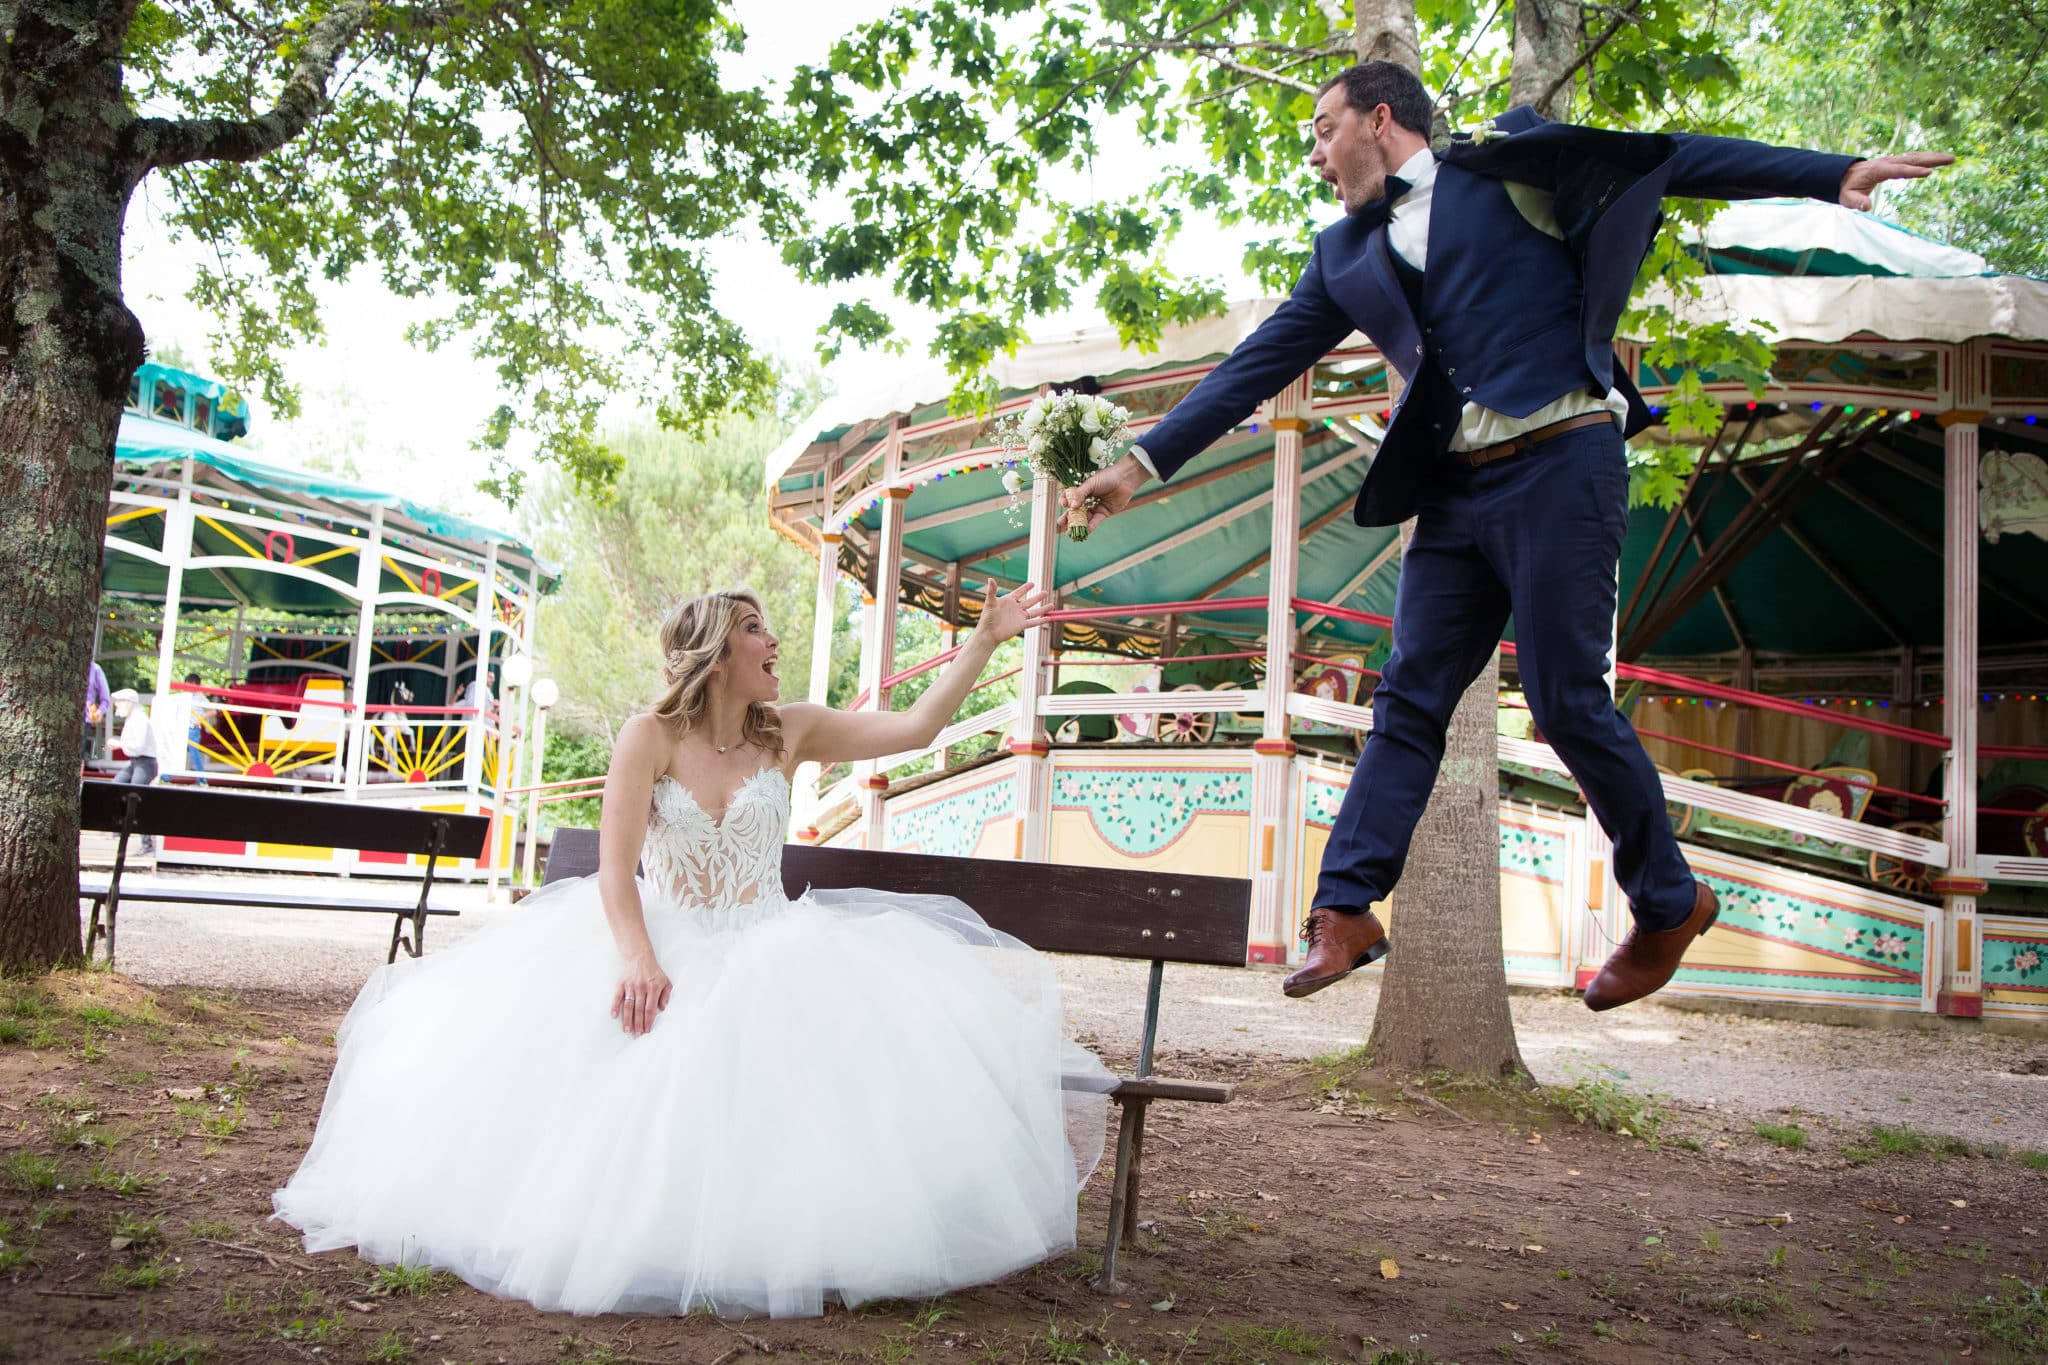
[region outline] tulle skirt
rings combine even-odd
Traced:
[[[441,1267],[490,1292],[572,1312],[817,1314],[830,1301],[929,1296],[1000,1277],[1074,1246],[1077,1191],[1101,1155],[1110,1073],[1065,1037],[1056,980],[1047,961],[950,898],[847,890],[716,911],[665,903],[643,882],[648,929],[674,994],[649,1034],[631,1039],[608,1014],[620,966],[592,878],[555,885],[452,949],[375,972],[337,1033],[338,1057],[311,1150],[273,1205],[316,1252],[353,1245],[369,1261]]]

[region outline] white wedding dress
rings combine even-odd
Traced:
[[[771,767],[746,780],[719,821],[670,778],[656,782],[640,886],[650,938],[675,989],[649,1034],[632,1039],[608,1013],[621,969],[593,878],[557,883],[450,950],[376,970],[337,1033],[338,1056],[312,1147],[273,1205],[315,1252],[354,1245],[369,1261],[439,1266],[492,1293],[568,1311],[820,1313],[825,1302],[928,1296],[996,1278],[1074,1246],[1077,1190],[1101,1155],[1110,1073],[1064,1035],[1057,982],[1047,961],[952,898],[860,890],[785,896],[778,869],[790,810],[787,778]],[[1062,1074],[1087,1076],[1092,1089],[1062,1090]]]

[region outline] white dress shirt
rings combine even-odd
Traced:
[[[1627,400],[1612,388],[1603,400],[1579,388],[1519,419],[1470,402],[1464,405],[1459,427],[1449,444],[1451,450],[1473,450],[1496,444],[1528,431],[1586,413],[1604,409],[1614,414],[1618,426],[1626,420]],[[1438,167],[1434,154],[1425,149],[1413,156],[1393,173],[1411,186],[1392,206],[1387,225],[1388,248],[1417,270],[1426,272],[1431,200]],[[1553,194],[1525,184],[1503,182],[1509,197],[1526,222],[1560,241],[1563,235],[1555,216]],[[1155,478],[1157,470],[1141,445],[1133,445],[1132,452]]]
[[[129,758],[144,757],[156,758],[158,754],[158,747],[150,713],[142,703],[136,702],[125,719],[117,745]]]

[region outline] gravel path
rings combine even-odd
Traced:
[[[1614,1067],[1622,1084],[1748,1117],[1795,1111],[1849,1125],[1893,1124],[1980,1141],[2048,1150],[2048,1073],[2048,1040],[1990,1034],[1934,1020],[1914,1028],[1869,1028],[1705,1013],[1646,1004],[1598,1016],[1565,994],[1517,993],[1512,1006],[1523,1056],[1540,1081],[1557,1084]],[[144,983],[282,989],[347,1002],[387,950],[391,921],[382,915],[189,908],[125,902],[119,919],[122,970]],[[1355,1047],[1367,1037],[1377,999],[1377,983],[1356,977],[1305,1001],[1284,1000],[1275,971],[1177,967],[1167,970],[1160,1033],[1162,1053],[1203,1052],[1300,1059]],[[1080,1037],[1125,1051],[1135,1047],[1142,1023],[1144,964],[1095,959],[1060,959],[1070,1016]],[[429,923],[429,951],[443,951],[508,911],[489,904],[484,889],[452,885],[436,901],[463,910],[460,918]],[[178,885],[232,886],[251,878],[179,876]],[[151,879],[133,878],[130,895]],[[263,878],[267,890],[285,879]]]

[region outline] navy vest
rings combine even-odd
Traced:
[[[1417,343],[1407,348],[1390,348],[1390,357],[1410,382],[1426,358],[1459,401],[1477,403],[1511,417],[1523,417],[1578,388],[1603,397],[1612,383],[1611,351],[1603,351],[1603,364],[1595,370],[1581,341],[1584,289],[1577,261],[1566,244],[1530,224],[1516,208],[1502,182],[1440,163],[1432,192],[1430,238],[1422,284]],[[1398,284],[1398,270],[1382,233],[1371,248],[1385,252]],[[1451,433],[1432,433],[1432,445],[1442,451]]]

